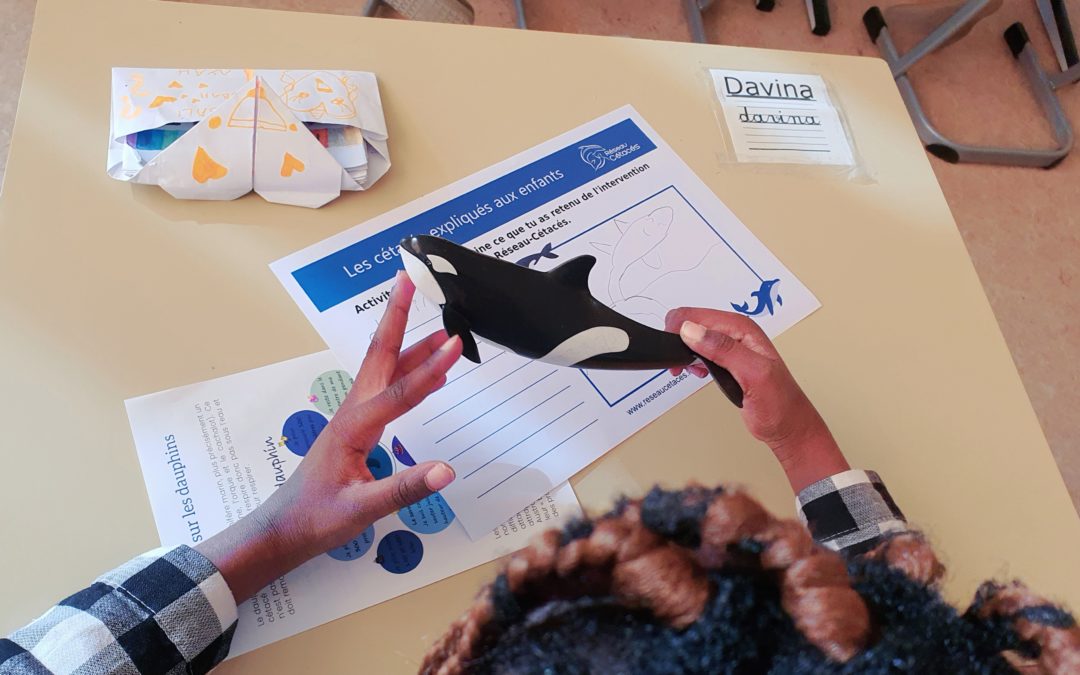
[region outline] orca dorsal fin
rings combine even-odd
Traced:
[[[588,291],[588,281],[590,272],[596,262],[596,258],[590,255],[583,255],[571,259],[546,272],[557,280],[571,287]]]

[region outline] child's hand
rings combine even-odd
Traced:
[[[436,332],[404,352],[400,352],[414,287],[405,275],[400,275],[353,386],[341,406],[289,479],[253,512],[219,534],[197,546],[220,570],[240,603],[272,580],[311,558],[350,541],[377,520],[443,489],[455,478],[451,466],[441,462],[425,462],[376,481],[366,466],[367,457],[380,439],[386,425],[421,403],[428,395],[446,383],[446,373],[462,354],[461,338],[448,338],[444,330]]]
[[[741,417],[752,435],[769,446],[784,468],[796,491],[819,479],[847,469],[847,464],[822,418],[796,382],[772,343],[756,323],[743,315],[705,308],[677,308],[668,313],[665,325],[670,332],[679,332],[684,342],[695,352],[730,371],[745,392]],[[703,365],[690,367],[691,372],[702,377],[708,374]]]
[[[402,353],[401,348],[414,286],[403,273],[397,282],[353,386],[341,406],[288,481],[274,495],[275,517],[284,538],[295,541],[313,556],[348,542],[378,519],[418,501],[447,486],[455,477],[450,465],[440,462],[424,462],[376,482],[366,465],[367,457],[380,439],[386,425],[421,403],[426,397],[445,383],[446,373],[462,354],[461,338],[448,338],[445,331],[438,331]]]

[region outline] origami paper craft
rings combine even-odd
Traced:
[[[118,180],[158,185],[176,198],[232,200],[253,190],[269,201],[316,208],[336,198],[342,190],[365,190],[386,173],[390,165],[385,123],[375,75],[367,72],[228,69],[152,69],[114,68],[107,173]]]

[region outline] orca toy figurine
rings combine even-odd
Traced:
[[[691,351],[677,334],[650,328],[624,316],[596,300],[589,291],[588,277],[597,259],[588,255],[573,258],[550,270],[540,271],[491,257],[437,237],[423,235],[404,238],[399,247],[406,272],[419,291],[432,302],[441,306],[444,326],[450,336],[461,336],[464,356],[475,363],[481,363],[476,337],[507,351],[555,365],[597,369],[649,370],[685,366],[701,359],[725,394],[737,407],[742,407],[743,391],[730,372]]]

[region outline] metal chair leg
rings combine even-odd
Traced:
[[[1036,0],[1036,3],[1062,72],[1049,75],[1051,84],[1055,90],[1080,81],[1080,60],[1070,19],[1063,0]]]
[[[990,4],[993,0],[968,0],[952,15],[903,55],[897,55],[895,59],[889,61],[893,76],[897,77],[904,74],[918,61],[946,44],[957,34],[965,30]],[[870,31],[870,26],[867,22],[872,13],[876,12],[876,20],[880,21],[881,27],[886,24],[879,8],[873,6],[864,16],[864,23]]]
[[[807,12],[811,30],[813,34],[821,36],[827,35],[831,29],[831,20],[827,0],[805,0]],[[764,12],[771,12],[775,7],[775,0],[755,0],[755,8]]]
[[[831,29],[831,19],[827,0],[806,0],[807,11],[810,24],[811,32],[816,35],[821,36],[827,35]]]
[[[1070,21],[1064,0],[1036,0],[1036,4],[1057,58],[1061,70],[1065,71],[1080,63],[1080,59]]]
[[[706,43],[707,39],[704,26],[702,12],[711,5],[712,0],[706,0],[702,3],[701,0],[683,0],[683,3],[687,21],[690,31],[692,41],[698,43]]]
[[[1080,80],[1080,63],[1072,66],[1066,70],[1049,76],[1051,83],[1055,90],[1075,83]]]
[[[524,0],[514,0],[515,13],[516,17],[516,27],[520,29],[527,29],[525,14],[524,3],[523,5]]]
[[[1053,149],[1034,149],[971,145],[954,141],[941,134],[928,119],[906,72],[914,63],[948,40],[950,36],[974,18],[977,9],[986,4],[983,0],[971,0],[955,14],[908,53],[903,55],[898,53],[879,8],[873,7],[864,14],[863,20],[871,39],[875,43],[894,74],[895,80],[919,136],[930,153],[950,163],[969,162],[1051,168],[1063,159],[1072,147],[1073,137],[1071,126],[1054,92],[1055,85],[1040,66],[1022,24],[1016,22],[1005,31],[1004,37],[1051,125],[1057,144]],[[962,24],[958,17],[967,17]]]
[[[684,0],[684,6],[692,40],[699,43],[707,42],[703,21],[702,12],[712,5],[713,0]],[[806,4],[811,30],[815,35],[825,35],[831,30],[831,22],[827,0],[806,0]],[[755,0],[755,8],[764,12],[771,12],[775,7],[775,0]]]

